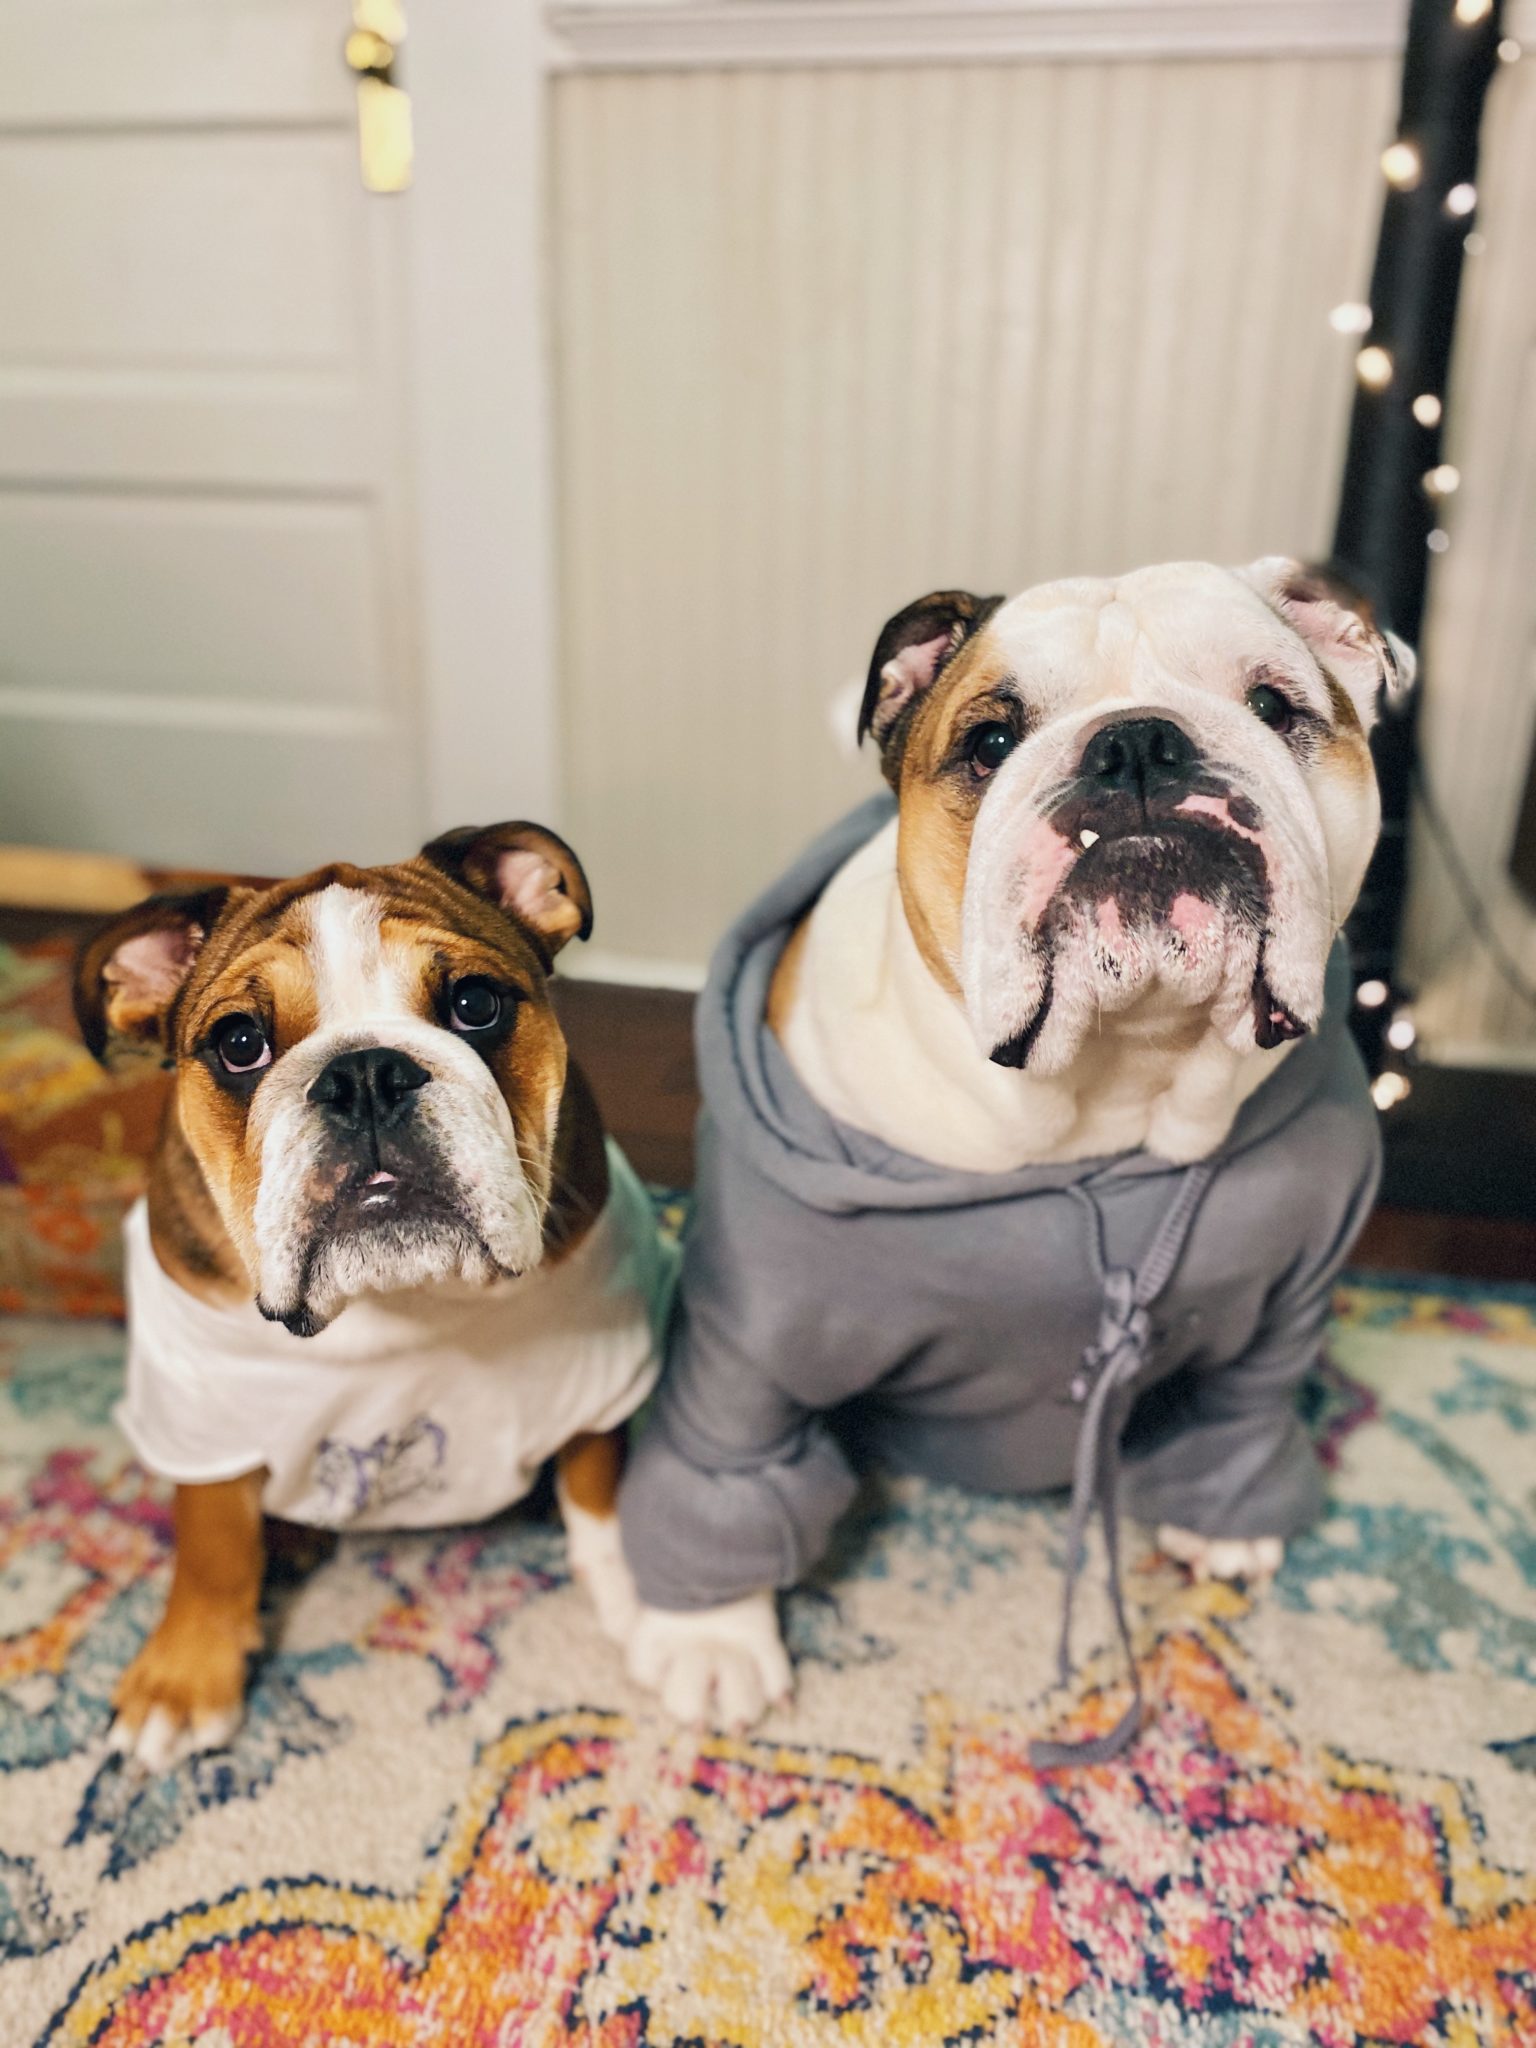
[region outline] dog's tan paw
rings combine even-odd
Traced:
[[[247,1649],[255,1645],[209,1632],[161,1626],[122,1677],[115,1695],[116,1716],[109,1737],[109,1746],[147,1771],[158,1773],[172,1768],[190,1754],[227,1746],[242,1720]]]
[[[1283,1563],[1284,1545],[1280,1538],[1230,1539],[1211,1538],[1166,1523],[1157,1529],[1156,1546],[1165,1555],[1186,1566],[1197,1581],[1239,1579],[1265,1581],[1273,1577]]]

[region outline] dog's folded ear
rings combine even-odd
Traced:
[[[593,915],[590,889],[580,861],[566,842],[553,832],[524,820],[483,827],[460,827],[439,836],[422,849],[421,858],[516,919],[534,939],[547,963],[572,938],[588,939],[592,929]]]
[[[1415,651],[1378,621],[1371,598],[1334,565],[1306,565],[1286,557],[1263,558],[1238,572],[1305,641],[1327,673],[1343,687],[1363,729],[1369,732],[1383,700],[1394,701],[1410,689],[1416,673]]]
[[[1003,602],[1002,596],[980,597],[965,591],[939,591],[920,598],[892,617],[880,632],[871,661],[859,715],[858,739],[871,732],[880,748],[887,776],[893,780],[899,749],[893,747],[909,715],[951,659]]]
[[[192,969],[229,896],[228,887],[216,887],[192,894],[154,896],[115,918],[82,946],[75,964],[74,1007],[82,1038],[91,1053],[105,1064],[119,1053],[154,1051],[168,1061],[174,1010]]]

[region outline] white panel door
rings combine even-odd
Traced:
[[[406,497],[408,400],[399,338],[409,323],[403,243],[409,202],[368,196],[358,178],[352,87],[341,57],[349,0],[0,0],[0,773],[0,839],[124,853],[152,862],[282,871],[332,858],[396,858],[420,841],[429,813],[413,589],[418,565]]]

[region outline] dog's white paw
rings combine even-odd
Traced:
[[[632,1577],[622,1550],[617,1515],[599,1516],[562,1496],[561,1509],[567,1537],[567,1555],[573,1575],[581,1582],[590,1597],[602,1632],[619,1645],[627,1643],[640,1610]]]
[[[658,1693],[666,1710],[680,1721],[736,1731],[752,1724],[771,1706],[789,1697],[792,1689],[791,1667],[780,1635],[773,1595],[767,1591],[699,1612],[673,1612],[642,1606],[629,1645],[629,1670],[637,1683]]]
[[[1163,1554],[1188,1567],[1196,1580],[1270,1579],[1280,1569],[1285,1549],[1280,1538],[1230,1539],[1210,1538],[1167,1523],[1157,1528],[1156,1545]]]

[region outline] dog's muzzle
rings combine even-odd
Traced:
[[[1228,1043],[1269,1048],[1301,1033],[1312,1020],[1301,1005],[1276,994],[1269,958],[1277,908],[1272,858],[1280,845],[1257,799],[1239,786],[1232,766],[1214,757],[1184,720],[1160,707],[1119,712],[1092,723],[1064,749],[1058,777],[1041,801],[1003,785],[982,810],[967,887],[966,992],[977,1040],[996,1064],[1059,1072],[1100,1019],[1158,987],[1184,1007],[1204,1007]]]
[[[1054,894],[1042,904],[1035,928],[1039,940],[1052,946],[1084,932],[1106,960],[1128,959],[1148,936],[1161,930],[1189,949],[1206,944],[1218,922],[1236,921],[1258,929],[1266,920],[1268,882],[1258,807],[1228,784],[1181,725],[1166,717],[1137,715],[1103,723],[1088,736],[1064,792],[1042,820],[1067,860]]]
[[[391,1292],[457,1278],[479,1283],[525,1270],[540,1257],[543,1203],[528,1177],[508,1107],[481,1056],[437,1026],[392,1020],[389,1035],[295,1049],[291,1077],[281,1061],[264,1087],[261,1178],[253,1222],[259,1270],[258,1309],[297,1334],[313,1334],[359,1293]]]
[[[427,1226],[453,1218],[460,1210],[449,1184],[451,1170],[427,1131],[424,1093],[434,1079],[427,1067],[399,1047],[376,1045],[344,1050],[330,1059],[306,1091],[306,1101],[315,1108],[323,1134],[313,1222],[319,1233],[337,1236],[386,1224]]]

